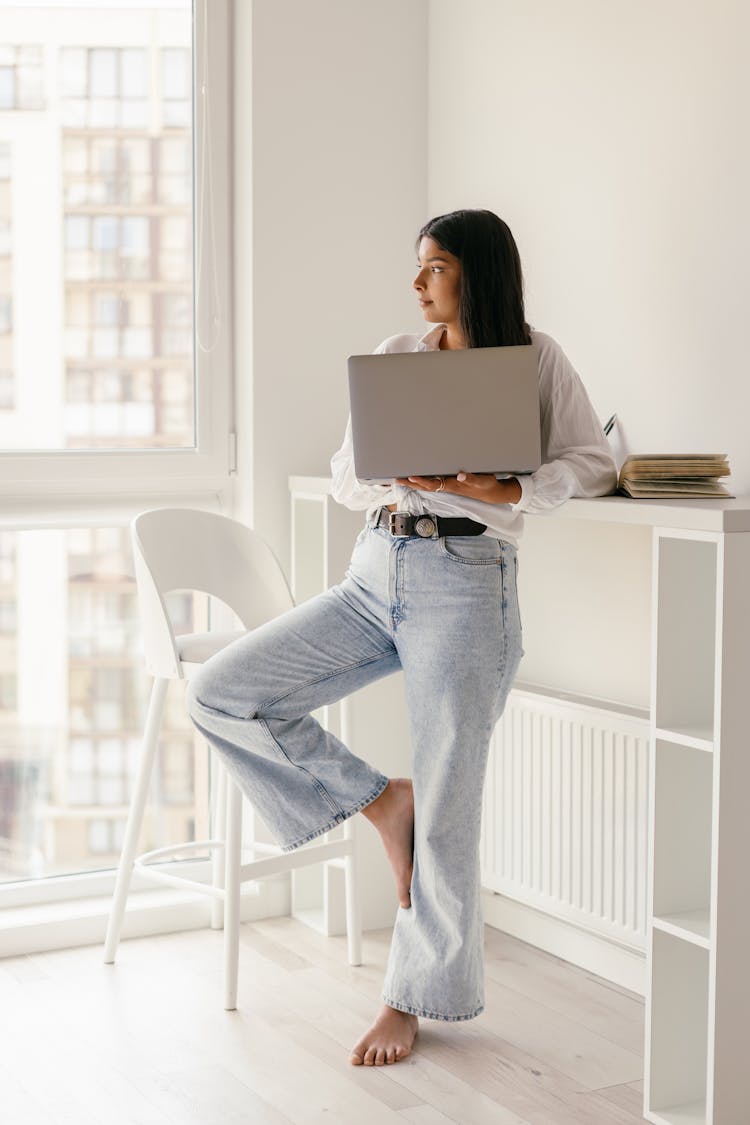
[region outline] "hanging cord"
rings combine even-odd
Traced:
[[[222,321],[216,250],[213,166],[211,146],[210,90],[208,80],[208,0],[203,0],[203,22],[201,42],[201,54],[200,91],[203,127],[200,133],[201,150],[199,160],[199,206],[196,256],[197,288],[197,310],[202,309],[204,233],[205,212],[208,207],[210,231],[211,296],[210,339],[205,343],[201,338],[201,319],[199,315],[196,330],[196,343],[201,352],[210,353],[216,346]]]

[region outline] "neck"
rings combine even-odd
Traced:
[[[446,324],[444,331],[439,343],[440,350],[453,350],[464,349],[466,346],[462,333],[456,324]]]

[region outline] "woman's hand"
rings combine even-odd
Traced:
[[[500,481],[492,474],[474,474],[467,472],[460,472],[457,476],[433,477],[412,476],[407,478],[395,478],[396,483],[422,491],[444,491],[496,504],[516,504],[521,497],[521,485],[514,476]],[[440,486],[444,480],[444,487]]]

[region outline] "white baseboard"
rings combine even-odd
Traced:
[[[592,933],[567,921],[539,911],[502,895],[485,890],[482,894],[482,906],[485,923],[638,994],[645,997],[646,989],[646,957],[642,951],[615,942],[596,933]]]
[[[18,956],[87,945],[103,944],[113,896],[106,895],[7,909],[3,913],[0,925],[0,957]],[[132,892],[129,896],[120,940],[210,927],[212,899],[199,893],[160,886],[154,889]],[[246,885],[241,896],[240,921],[249,921],[288,914],[290,909],[288,877]]]

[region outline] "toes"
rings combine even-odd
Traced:
[[[367,1050],[364,1056],[364,1065],[370,1066],[374,1065],[375,1058],[377,1051],[376,1047],[372,1046],[367,1049]]]
[[[368,1038],[365,1034],[358,1042],[356,1042],[352,1048],[351,1060],[352,1066],[361,1066],[364,1061],[364,1052],[367,1051],[368,1045]]]
[[[385,1048],[377,1048],[375,1059],[375,1065],[380,1066],[384,1065],[386,1053]]]
[[[396,1060],[396,1047],[389,1047],[386,1053],[386,1064],[393,1064]]]

